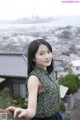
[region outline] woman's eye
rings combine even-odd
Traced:
[[[49,53],[50,53],[50,51],[46,52]]]
[[[40,55],[44,55],[44,53],[40,53]]]

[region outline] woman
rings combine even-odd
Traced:
[[[17,108],[13,106],[8,107],[6,110],[14,112],[13,113],[15,118],[17,115],[20,119],[21,117],[30,118],[32,120],[62,120],[62,119],[59,113],[60,95],[60,93],[59,86],[57,82],[52,74],[53,70],[53,62],[52,49],[49,43],[46,41],[42,39],[38,39],[31,42],[28,48],[28,78],[27,82],[28,94],[28,105],[27,109],[19,108]]]

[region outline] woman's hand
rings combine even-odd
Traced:
[[[7,108],[6,111],[10,111],[11,113],[15,113],[14,112],[16,108],[17,107],[11,106]]]
[[[34,110],[30,109],[26,109],[18,108],[11,106],[9,107],[5,110],[12,112],[14,114],[14,118],[17,117],[22,118],[20,117],[28,118],[32,118],[36,115],[35,114]]]
[[[18,116],[20,119],[21,117],[28,118],[32,118],[36,115],[35,114],[34,110],[30,109],[28,109],[16,108],[16,110],[14,112],[14,117]]]

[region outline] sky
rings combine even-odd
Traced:
[[[24,17],[40,16],[41,17],[54,17],[67,16],[76,15],[80,15],[80,0],[0,0],[0,20],[13,20]]]

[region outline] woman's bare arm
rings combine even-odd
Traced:
[[[31,112],[35,115],[36,114],[37,102],[37,97],[38,91],[39,81],[37,77],[33,75],[31,76],[30,77],[28,81],[28,108],[26,109],[33,111]]]
[[[21,108],[17,108],[13,106],[8,107],[6,110],[8,111],[12,111],[14,115],[14,118],[18,116],[19,118],[23,117],[28,118],[33,118],[34,117],[36,113],[37,103],[37,95],[38,91],[39,81],[37,77],[33,75],[31,76],[30,77],[28,81],[28,108],[26,109]]]

